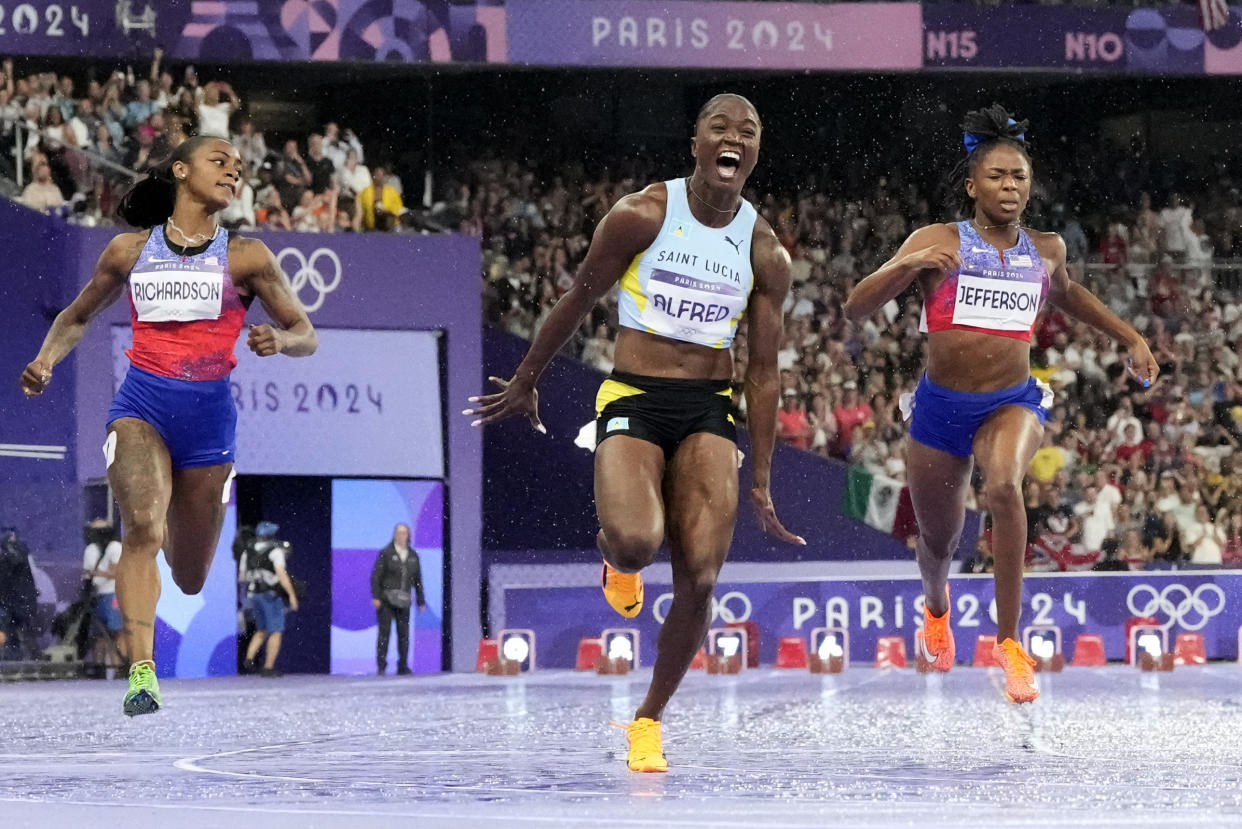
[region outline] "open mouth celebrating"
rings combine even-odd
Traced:
[[[717,172],[721,179],[728,180],[735,178],[740,169],[741,159],[741,154],[735,150],[725,150],[716,158],[716,166]]]

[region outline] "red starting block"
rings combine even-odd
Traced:
[[[875,667],[879,668],[886,667],[895,667],[904,668],[908,666],[906,652],[905,640],[899,636],[882,636],[877,639],[875,663]]]
[[[706,650],[701,647],[696,654],[693,659],[689,669],[692,670],[706,670],[707,658]]]
[[[974,667],[1000,667],[994,656],[993,652],[996,642],[996,637],[993,635],[978,635],[972,663]]]
[[[811,630],[810,635],[811,650],[807,658],[807,667],[811,673],[826,674],[842,673],[849,668],[849,631],[842,628],[819,627]]]
[[[1133,664],[1143,672],[1160,671],[1172,671],[1174,667],[1174,656],[1168,647],[1168,629],[1157,625],[1135,624],[1130,628],[1129,647]]]
[[[1206,664],[1205,643],[1201,633],[1178,633],[1174,648],[1174,661],[1176,665],[1201,665]]]
[[[597,670],[597,662],[602,656],[602,640],[598,638],[583,638],[579,641],[575,670],[584,671]]]
[[[488,672],[488,663],[499,660],[499,647],[497,639],[485,638],[480,640],[478,648],[475,672]]]
[[[775,668],[807,669],[808,658],[805,640],[799,636],[790,636],[779,639]]]
[[[1135,638],[1132,634],[1133,629],[1137,626],[1152,627],[1159,627],[1159,620],[1153,617],[1131,617],[1124,623],[1125,651],[1125,661],[1130,664],[1135,664],[1135,655],[1132,650]]]
[[[759,628],[756,622],[752,621],[725,623],[724,628],[739,629],[745,632],[746,636],[745,667],[750,668],[758,668],[760,663],[759,656]]]
[[[1103,637],[1097,634],[1079,634],[1075,641],[1075,648],[1071,664],[1078,667],[1095,666],[1105,666],[1107,661],[1105,654]]]

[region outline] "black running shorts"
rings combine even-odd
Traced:
[[[661,447],[667,460],[671,459],[682,442],[691,435],[704,432],[724,437],[736,443],[736,427],[731,411],[730,380],[695,380],[649,377],[614,371],[602,384],[597,394],[596,404],[597,444],[614,435],[626,435],[648,441]]]

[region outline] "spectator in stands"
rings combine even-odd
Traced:
[[[276,165],[276,187],[280,194],[280,200],[285,209],[290,211],[301,202],[302,194],[311,184],[311,174],[299,151],[297,140],[291,139],[285,142],[283,153]]]
[[[318,215],[324,208],[323,199],[311,190],[311,188],[303,191],[300,202],[291,213],[291,219],[293,230],[300,232],[320,232],[320,225]]]
[[[240,122],[238,132],[233,135],[232,143],[241,154],[249,175],[256,176],[268,153],[263,132],[256,129],[253,120],[246,118]]]
[[[104,124],[99,123],[92,138],[89,148],[91,152],[103,159],[114,164],[120,165],[124,160],[120,152],[112,142],[111,133]]]
[[[1192,210],[1179,193],[1174,192],[1169,195],[1167,206],[1159,212],[1159,220],[1163,249],[1172,256],[1175,262],[1185,262],[1188,247],[1192,231]]]
[[[848,457],[855,429],[865,421],[873,419],[874,413],[869,405],[860,399],[857,382],[853,380],[847,380],[842,387],[842,395],[840,403],[833,410],[833,415],[837,422],[840,450],[842,454]]]
[[[361,192],[358,196],[355,229],[371,230],[391,228],[398,216],[406,211],[401,197],[393,187],[388,184],[387,168],[377,165],[372,172],[372,185]]]
[[[366,189],[372,185],[372,179],[371,174],[367,167],[360,163],[358,153],[351,148],[345,155],[343,165],[336,169],[336,180],[342,194],[350,198],[355,199]]]
[[[1086,551],[1100,551],[1104,541],[1109,537],[1115,525],[1113,510],[1099,498],[1099,490],[1094,484],[1086,487],[1084,500],[1075,506],[1074,511],[1082,527],[1081,544]]]
[[[160,161],[155,145],[156,132],[150,125],[143,125],[136,130],[136,141],[125,156],[124,165],[137,173],[146,173]]]
[[[245,176],[242,176],[238,182],[238,193],[228,207],[218,214],[218,219],[223,226],[232,230],[243,229],[247,230],[254,229],[258,224],[255,208],[255,196],[253,188]]]
[[[63,206],[65,202],[64,197],[60,189],[52,180],[51,167],[46,157],[41,155],[36,157],[32,165],[32,172],[33,180],[25,187],[20,198],[21,202],[32,209],[45,211]]]
[[[345,164],[347,154],[351,150],[355,153],[359,164],[364,163],[364,155],[362,146],[357,137],[351,129],[346,129],[342,134],[336,122],[330,122],[324,125],[324,153],[332,162],[336,170],[340,170]]]
[[[274,230],[292,230],[293,227],[291,217],[284,207],[278,190],[274,187],[269,187],[264,201],[255,212],[256,225]]]
[[[1125,564],[1129,570],[1142,570],[1147,568],[1152,560],[1153,556],[1152,550],[1144,543],[1141,533],[1137,530],[1126,530],[1116,557]]]
[[[832,410],[830,392],[821,391],[814,394],[811,406],[807,413],[808,420],[812,430],[811,449],[818,454],[825,457],[831,454],[838,442],[839,430],[837,422]]]
[[[132,129],[148,120],[152,114],[162,108],[151,96],[151,82],[147,79],[142,79],[137,81],[135,88],[135,98],[125,105],[124,123],[127,128]]]
[[[1181,533],[1176,515],[1171,511],[1167,511],[1160,514],[1160,524],[1149,537],[1148,544],[1152,550],[1152,559],[1178,563],[1184,561],[1187,557],[1182,544]]]
[[[1066,453],[1055,444],[1053,430],[1047,428],[1042,437],[1042,445],[1034,454],[1028,471],[1029,475],[1036,481],[1042,484],[1049,484],[1053,482],[1059,472],[1067,466]],[[1067,434],[1066,439],[1072,441],[1072,437]]]
[[[212,81],[205,85],[202,96],[196,107],[199,125],[198,134],[228,139],[230,135],[229,126],[229,118],[241,108],[241,101],[228,83],[221,81]]]
[[[1186,523],[1182,539],[1191,563],[1220,565],[1222,561],[1222,551],[1226,540],[1224,529],[1212,521],[1206,506],[1200,503],[1196,508],[1192,519]]]
[[[782,405],[777,414],[776,435],[778,440],[785,445],[801,449],[809,449],[812,435],[812,428],[796,389],[785,389],[782,395]]]
[[[886,474],[886,463],[889,457],[889,451],[887,445],[879,439],[875,422],[869,419],[856,428],[855,435],[852,442],[850,458],[851,463],[860,464],[874,474]]]
[[[1242,509],[1235,508],[1226,515],[1223,522],[1218,522],[1224,524],[1224,545],[1222,551],[1222,566],[1233,568],[1242,567]]]
[[[334,163],[323,154],[323,137],[318,134],[312,134],[308,141],[308,158],[306,165],[311,175],[310,188],[316,195],[323,194],[332,187],[336,169]]]
[[[585,363],[606,374],[610,373],[614,366],[614,358],[615,346],[607,323],[599,323],[593,335],[584,345],[581,358]]]

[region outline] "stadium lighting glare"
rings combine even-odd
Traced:
[[[821,660],[825,660],[836,657],[843,657],[844,651],[836,637],[831,635],[825,635],[821,641],[817,650],[817,653]]]
[[[536,656],[535,634],[533,630],[525,629],[506,629],[498,632],[497,637],[502,666],[508,669],[504,672],[508,675],[529,672],[535,670]]]
[[[731,658],[739,653],[741,645],[741,637],[737,636],[720,636],[717,640],[717,644],[721,656],[725,658]]]
[[[634,653],[633,644],[629,637],[624,635],[615,635],[610,640],[608,644],[608,659],[624,659],[632,663],[634,660]]]
[[[529,645],[522,636],[511,636],[504,641],[502,648],[502,652],[505,658],[517,662],[523,662],[528,658],[530,651]]]

